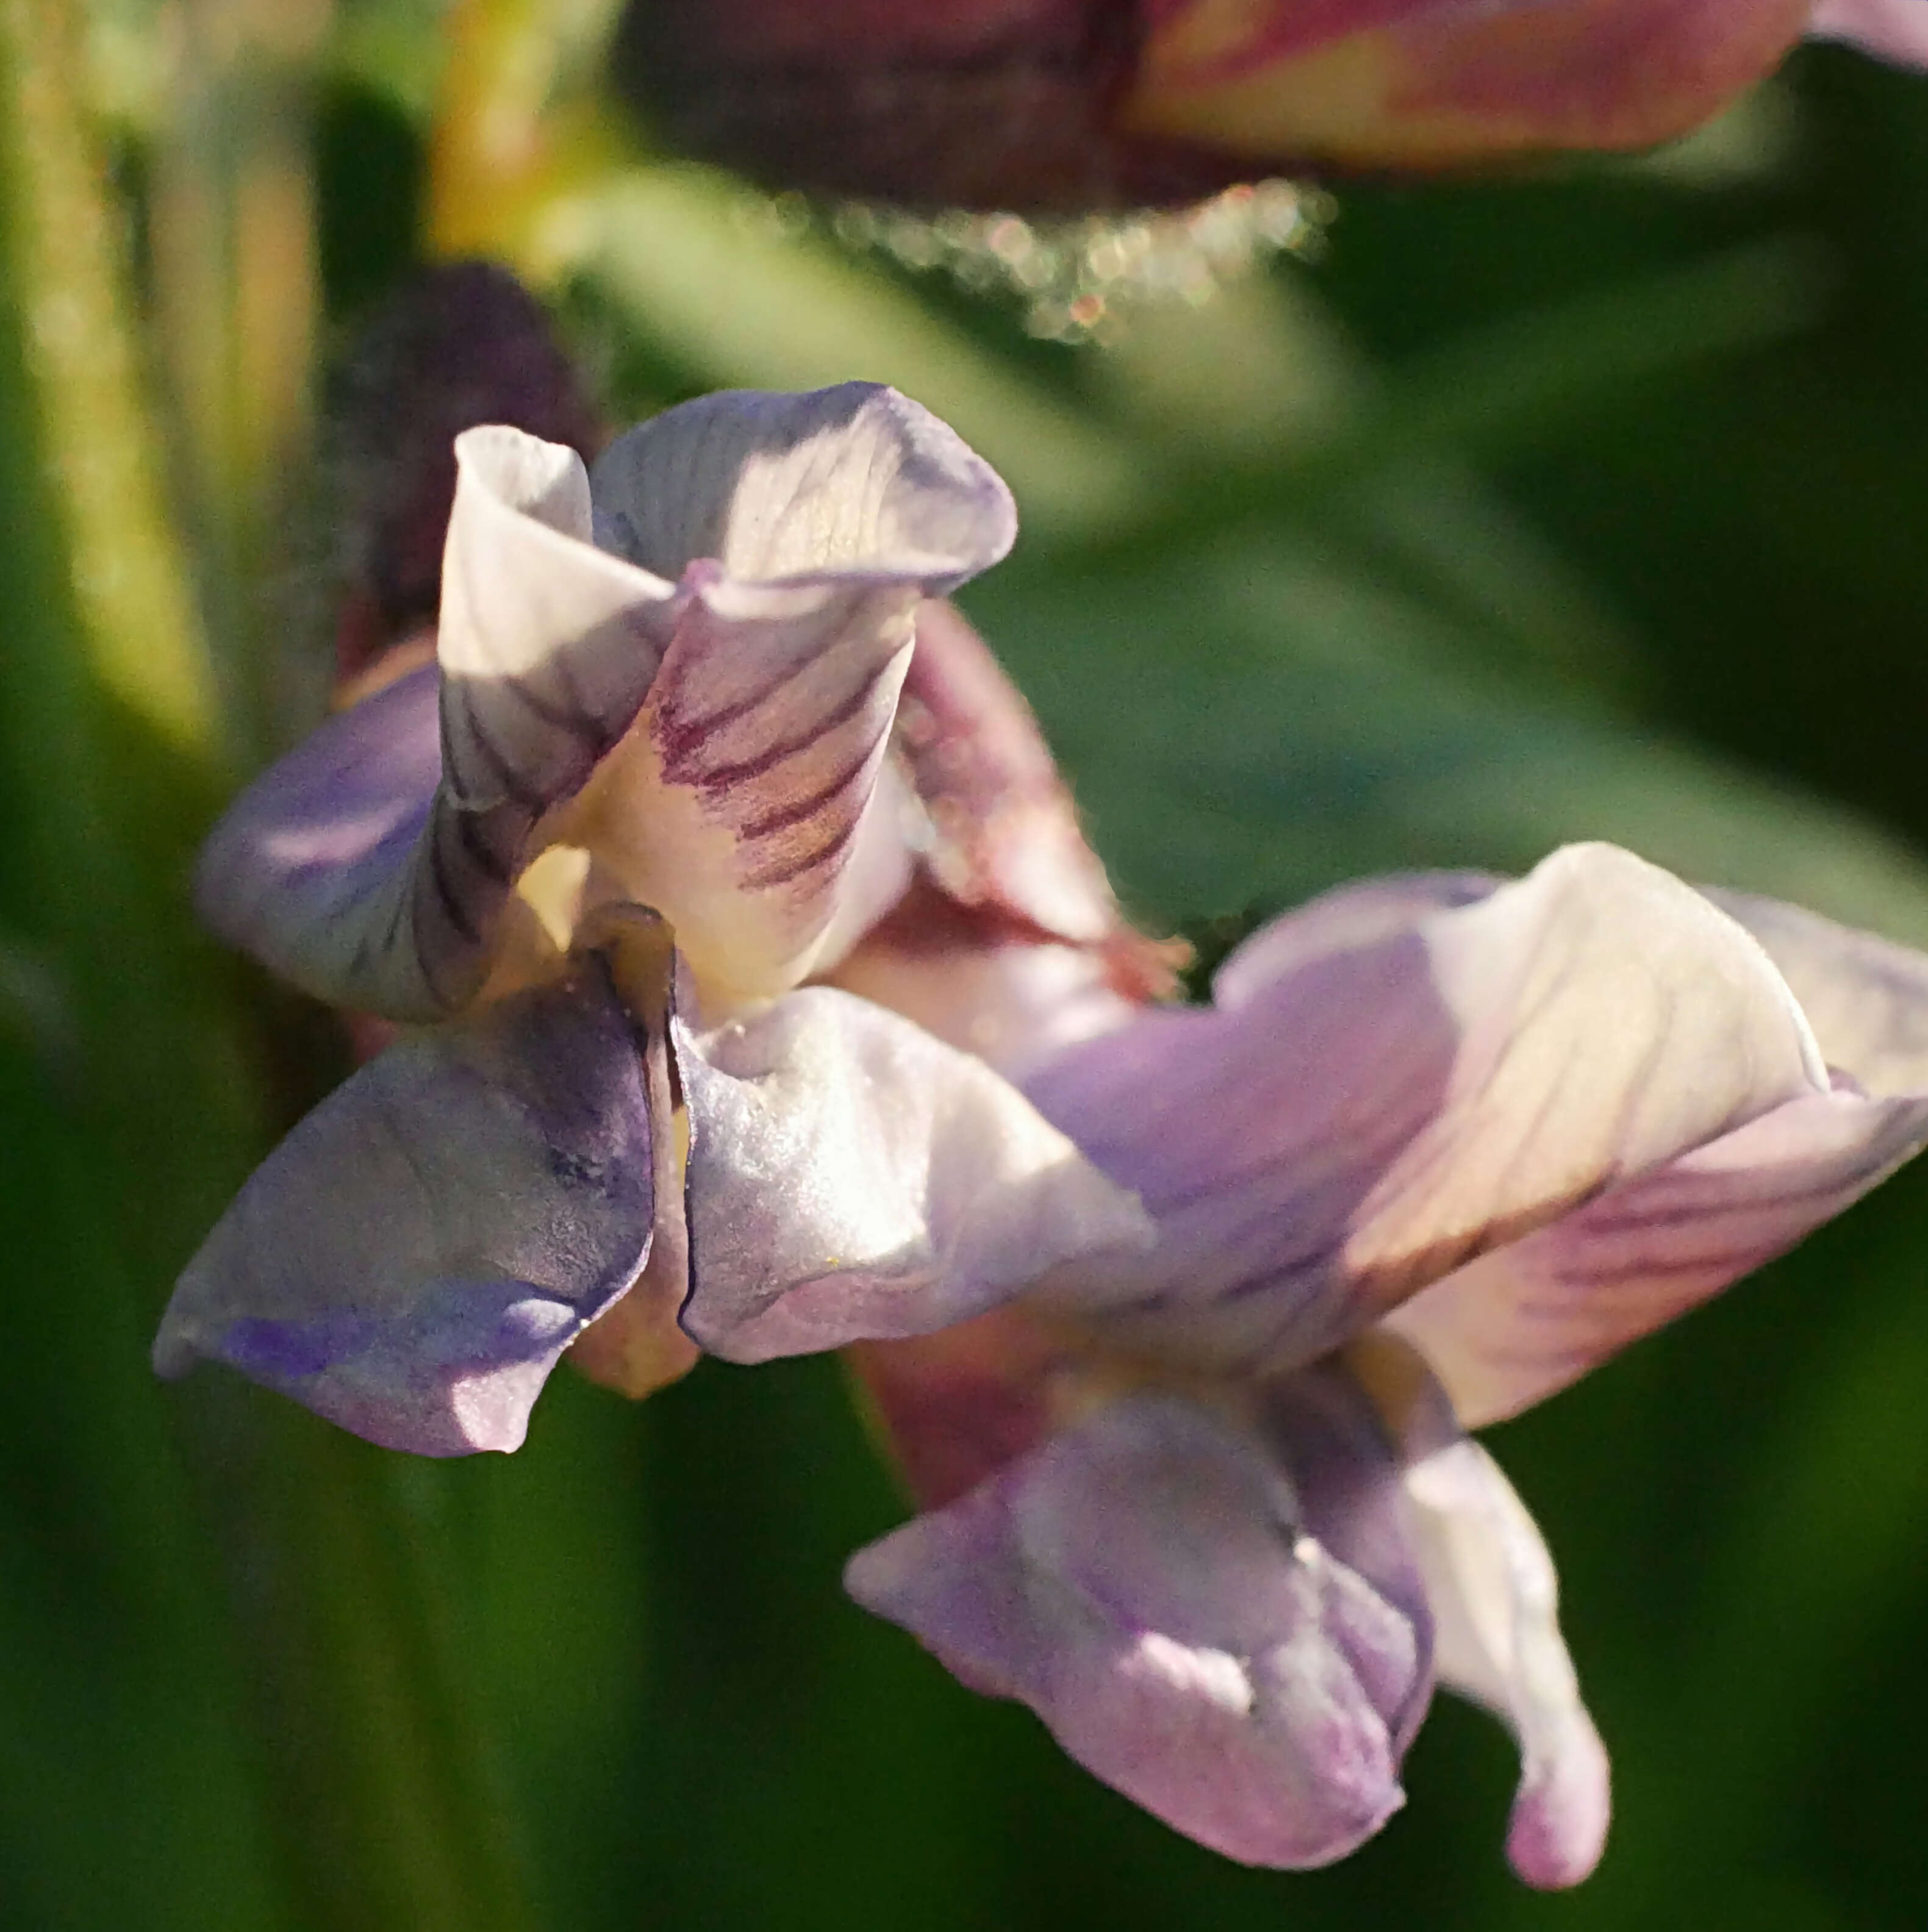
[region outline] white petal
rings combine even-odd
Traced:
[[[1508,1854],[1519,1876],[1537,1887],[1563,1888],[1584,1880],[1599,1860],[1610,1817],[1609,1768],[1605,1750],[1581,1699],[1577,1678],[1558,1625],[1557,1574],[1536,1526],[1498,1467],[1476,1443],[1457,1436],[1423,1454],[1404,1473],[1410,1534],[1435,1620],[1435,1664],[1442,1683],[1490,1709],[1509,1726],[1521,1746],[1521,1774],[1508,1836]]]
[[[791,994],[755,1016],[701,1037],[678,1030],[678,1060],[692,1123],[687,1197],[693,1286],[683,1324],[710,1352],[743,1362],[831,1348],[861,1337],[920,1334],[996,1306],[1065,1256],[1125,1247],[1149,1238],[1137,1201],[1110,1184],[992,1070],[868,1003],[827,988]]]

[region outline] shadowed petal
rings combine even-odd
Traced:
[[[1317,904],[1261,938],[1225,969],[1230,1003],[1219,1011],[1164,1011],[1064,1054],[1026,1081],[1040,1108],[1120,1184],[1137,1189],[1160,1226],[1157,1250],[1103,1270],[1068,1268],[1049,1287],[1053,1306],[1105,1318],[1123,1334],[1215,1366],[1288,1365],[1315,1358],[1433,1280],[1791,1100],[1827,1093],[1827,1075],[1807,1024],[1763,951],[1736,923],[1671,877],[1613,848],[1590,845],[1557,853],[1525,880],[1467,902],[1479,881],[1401,882]]]
[[[647,569],[682,570],[690,596],[637,728],[557,826],[556,836],[593,849],[626,896],[663,911],[707,996],[722,1007],[782,992],[803,977],[824,949],[860,825],[870,807],[909,658],[917,604],[994,563],[1014,539],[1015,511],[997,476],[938,421],[892,390],[848,384],[800,397],[719,394],[668,412],[612,446],[595,475],[599,535]],[[908,877],[908,860],[889,874],[866,920],[879,914]]]
[[[1533,1519],[1491,1456],[1461,1432],[1441,1389],[1414,1364],[1385,1351],[1368,1372],[1394,1414],[1409,1461],[1402,1478],[1409,1532],[1436,1624],[1436,1667],[1443,1684],[1493,1712],[1513,1732],[1521,1748],[1521,1771],[1506,1840],[1509,1858],[1519,1877],[1538,1887],[1556,1889],[1578,1883],[1593,1870],[1603,1846],[1611,1810],[1609,1766],[1603,1745],[1584,1705],[1557,1621],[1557,1580],[1551,1558]]]
[[[675,589],[591,545],[587,473],[575,452],[504,427],[470,430],[457,440],[458,478],[444,559],[438,654],[441,670],[416,672],[330,721],[251,785],[227,812],[203,851],[198,903],[213,929],[318,998],[395,1018],[429,1019],[460,1008],[482,985],[518,877],[542,843],[534,830],[549,808],[574,792],[634,718],[665,640]]]
[[[678,1028],[678,1063],[692,1123],[687,1191],[692,1285],[683,1325],[707,1351],[742,1362],[823,1349],[862,1338],[917,1334],[985,1311],[1067,1256],[1142,1244],[1150,1232],[1135,1199],[1108,1181],[993,1071],[893,1015],[844,993],[820,987],[794,994],[748,1020],[700,1037]]]
[[[1375,1831],[1399,1804],[1399,1740],[1430,1679],[1428,1629],[1329,1547],[1277,1450],[1215,1414],[1176,1396],[1143,1393],[1109,1402],[943,1510],[920,1517],[853,1558],[845,1582],[859,1604],[908,1629],[967,1685],[1029,1704],[1074,1758],[1170,1824],[1222,1853],[1254,1864],[1296,1868],[1341,1857]],[[1381,1437],[1356,1488],[1392,1487],[1394,1459]]]
[[[474,1019],[402,1041],[362,1069],[305,1119],[248,1181],[181,1278],[154,1346],[156,1370],[176,1376],[200,1358],[221,1361],[383,1445],[437,1456],[518,1446],[533,1399],[563,1348],[630,1286],[647,1255],[652,1228],[651,1136],[638,1040],[599,961],[588,961],[558,984],[493,1004]]]

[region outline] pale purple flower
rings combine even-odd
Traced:
[[[570,451],[502,427],[461,437],[436,653],[335,718],[239,800],[208,844],[200,885],[209,922],[299,987],[407,1029],[299,1125],[247,1185],[183,1275],[155,1347],[163,1373],[221,1360],[380,1442],[433,1454],[514,1448],[559,1357],[635,1394],[682,1372],[698,1346],[738,1361],[849,1344],[925,1514],[852,1559],[853,1594],[912,1630],[968,1684],[1029,1702],[1082,1762],[1174,1826],[1236,1858],[1295,1867],[1343,1856],[1397,1807],[1401,1760],[1439,1682],[1496,1710],[1523,1756],[1509,1850],[1529,1881],[1564,1885],[1591,1869],[1607,1827],[1608,1772],[1558,1627],[1554,1569],[1528,1514],[1467,1430],[1518,1412],[1796,1240],[1928,1142],[1928,959],[1770,902],[1701,892],[1610,846],[1569,848],[1518,882],[1460,874],[1377,880],[1328,895],[1257,934],[1219,969],[1209,1010],[1155,1005],[1169,961],[1125,925],[1023,702],[942,595],[1008,548],[1014,520],[1003,485],[940,424],[891,392],[856,384],[806,397],[714,396],[619,440],[589,475]]]
[[[1467,1430],[1519,1412],[1796,1241],[1928,1143],[1928,958],[1770,901],[1699,892],[1614,847],[1561,850],[1521,881],[1443,874],[1372,881],[1329,894],[1260,931],[1219,968],[1212,1008],[1147,1010],[1075,1044],[1022,1054],[1021,1083],[1042,1112],[1152,1212],[1158,1238],[1149,1250],[1049,1270],[1017,1303],[943,1335],[859,1349],[859,1366],[926,1513],[853,1558],[846,1581],[858,1601],[909,1628],[968,1684],[1029,1703],[1073,1756],[1131,1798],[1203,1844],[1256,1864],[1315,1865],[1350,1852],[1400,1804],[1399,1762],[1438,1682],[1490,1707],[1515,1732],[1523,1762],[1508,1851],[1529,1882],[1560,1886],[1593,1868],[1608,1822],[1608,1768],[1558,1628],[1554,1568],[1529,1514]],[[925,987],[926,1023],[945,1028],[944,1003]]]
[[[574,452],[500,426],[465,433],[443,568],[437,656],[337,716],[243,794],[207,843],[199,898],[215,930],[319,999],[414,1025],[305,1118],[249,1182],[182,1276],[155,1346],[163,1374],[219,1359],[382,1444],[434,1454],[515,1448],[549,1370],[586,1333],[590,1372],[638,1394],[686,1368],[696,1344],[738,1360],[927,1330],[991,1306],[1054,1258],[1146,1238],[1143,1212],[988,1065],[848,992],[799,982],[831,962],[904,891],[919,806],[886,758],[919,606],[1001,556],[1015,531],[1008,492],[947,428],[893,392],[855,383],[807,395],[718,394],[671,411],[614,442],[590,477]]]

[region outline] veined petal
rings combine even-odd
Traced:
[[[591,854],[594,896],[651,905],[669,916],[701,983],[723,1005],[783,989],[807,970],[839,909],[839,886],[870,802],[908,655],[914,606],[1003,555],[1015,530],[1011,499],[995,474],[935,419],[887,389],[850,385],[801,397],[728,394],[683,406],[621,440],[599,465],[595,496],[575,452],[498,425],[466,432],[445,559],[439,637],[439,785],[424,770],[423,681],[325,728],[243,794],[210,839],[200,872],[203,908],[217,930],[319,998],[401,1019],[440,1017],[475,996],[503,947],[504,914],[525,918],[515,888],[539,852],[559,844]],[[906,874],[859,867],[874,915]],[[398,776],[378,768],[406,722],[410,751]]]
[[[1333,1553],[1312,1510],[1313,1498],[1393,1489],[1396,1462],[1380,1435],[1367,1467],[1299,1486],[1298,1468],[1278,1445],[1178,1396],[1146,1392],[1110,1402],[944,1510],[920,1517],[853,1558],[845,1582],[859,1604],[908,1629],[967,1685],[1028,1703],[1079,1762],[1176,1828],[1224,1854],[1254,1864],[1295,1868],[1329,1862],[1371,1835],[1399,1804],[1399,1751],[1430,1680],[1430,1628],[1401,1605],[1413,1592],[1403,1553],[1393,1593]],[[1354,1453],[1347,1437],[1324,1446],[1337,1459]]]
[[[1707,895],[1751,930],[1800,1001],[1827,1062],[1838,1071],[1831,1090],[1802,1094],[1674,1160],[1618,1184],[1549,1227],[1446,1276],[1394,1312],[1389,1324],[1421,1348],[1448,1388],[1462,1420],[1473,1427],[1519,1412],[1794,1244],[1928,1145],[1928,957],[1776,902],[1732,892]]]
[[[573,450],[497,425],[469,430],[457,440],[458,482],[443,563],[439,670],[414,673],[328,722],[248,789],[225,814],[205,848],[199,872],[199,904],[209,925],[294,984],[329,1002],[401,1019],[435,1018],[467,1004],[486,977],[518,879],[542,844],[536,827],[551,808],[575,792],[635,717],[667,638],[675,588],[592,545],[587,472]]]
[[[831,988],[811,988],[704,1036],[677,1028],[677,1060],[692,1126],[686,1188],[692,1283],[683,1326],[708,1352],[743,1362],[836,1347],[860,1338],[918,1334],[986,1311],[1068,1256],[1128,1248],[1149,1240],[1150,1229],[1135,1198],[1109,1181],[996,1073],[896,1016]]]
[[[220,1360],[384,1446],[439,1456],[518,1446],[534,1397],[563,1348],[634,1282],[650,1249],[654,1203],[643,1046],[599,960],[590,958],[556,984],[493,1004],[474,1018],[403,1040],[363,1068],[302,1121],[247,1184],[181,1278],[154,1346],[157,1370],[177,1376],[200,1358]]]
[[[1362,1364],[1408,1457],[1402,1480],[1410,1537],[1435,1621],[1437,1670],[1441,1682],[1497,1714],[1515,1734],[1521,1752],[1521,1774],[1510,1821],[1506,1849],[1515,1870],[1526,1882],[1548,1889],[1574,1886],[1592,1872],[1602,1849],[1611,1812],[1609,1767],[1605,1749],[1580,1697],[1577,1678],[1558,1625],[1557,1574],[1536,1523],[1495,1462],[1460,1430],[1442,1389],[1413,1360],[1383,1348]]]
[[[1014,509],[997,476],[938,420],[890,390],[848,383],[803,397],[719,394],[666,413],[613,446],[596,471],[599,536],[646,568],[682,571],[689,597],[646,707],[625,742],[558,825],[556,836],[593,849],[624,895],[663,911],[707,998],[723,1007],[783,992],[810,970],[838,909],[840,885],[876,784],[909,659],[917,604],[953,587],[1004,555],[1015,535]]]
[[[1230,964],[1224,1010],[1155,1012],[1049,1063],[1026,1083],[1034,1099],[1113,1178],[1139,1191],[1160,1228],[1158,1248],[1104,1268],[1065,1268],[1047,1286],[1047,1305],[1105,1321],[1108,1330],[1209,1366],[1284,1367],[1314,1358],[1435,1280],[1791,1101],[1828,1092],[1827,1074],[1807,1023],[1764,951],[1733,921],[1671,877],[1611,847],[1568,848],[1522,881],[1463,903],[1477,884],[1452,880],[1311,908]]]

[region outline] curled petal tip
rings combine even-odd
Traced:
[[[1573,1887],[1591,1875],[1602,1853],[1611,1816],[1611,1773],[1607,1754],[1596,1731],[1582,1712],[1550,1754],[1527,1766],[1512,1809],[1506,1844],[1508,1860],[1521,1881],[1539,1889],[1554,1890]]]

